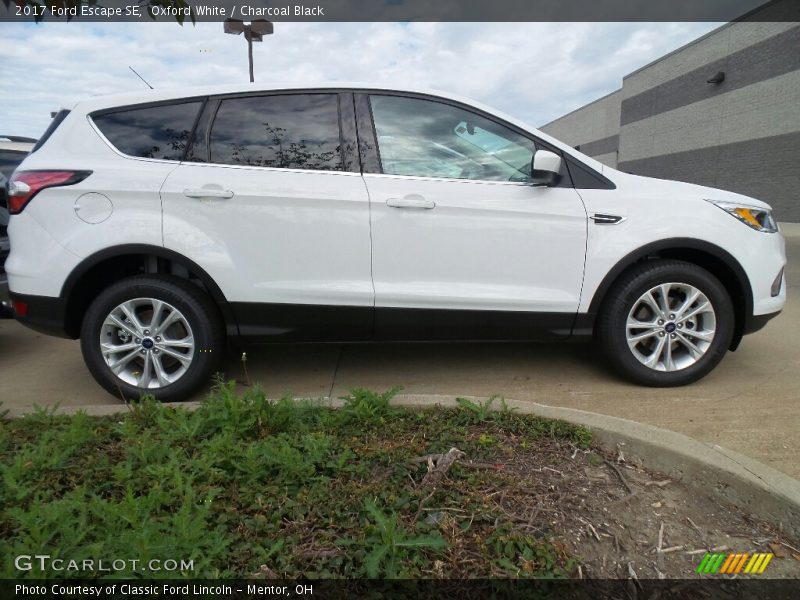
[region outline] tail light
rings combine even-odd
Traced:
[[[27,302],[12,299],[12,308],[16,316],[23,318],[27,316],[28,310],[28,306]]]
[[[25,171],[15,172],[9,181],[8,202],[8,210],[10,214],[19,214],[36,194],[47,188],[72,185],[84,180],[93,172],[91,171],[36,170],[38,171]]]

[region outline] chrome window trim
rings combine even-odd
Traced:
[[[281,172],[305,174],[322,174],[337,175],[362,176],[362,174],[358,172],[339,170],[299,169],[295,168],[267,167],[255,165],[236,165],[224,163],[192,162],[194,161],[181,161],[180,165],[204,166],[222,168],[260,170],[271,172]],[[175,162],[173,161],[160,161],[163,162]],[[153,159],[144,159],[148,161]]]
[[[464,183],[489,185],[513,186],[535,188],[548,187],[527,182],[498,181],[494,180],[470,179],[418,176],[399,175],[382,173],[364,173],[363,178],[384,178],[417,181],[445,182],[454,183]]]

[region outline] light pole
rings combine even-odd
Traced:
[[[254,82],[253,53],[252,43],[262,41],[264,35],[268,35],[273,33],[273,26],[272,22],[265,20],[254,20],[250,23],[245,23],[239,20],[233,19],[226,19],[224,23],[224,33],[238,35],[243,33],[248,45],[248,51],[250,82]]]

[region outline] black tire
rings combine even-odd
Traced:
[[[597,321],[596,334],[603,353],[614,368],[620,374],[638,384],[654,387],[682,386],[696,381],[708,374],[721,360],[730,346],[734,331],[735,315],[730,297],[726,289],[716,277],[704,269],[688,262],[673,260],[653,260],[634,267],[628,271],[614,284],[604,301]],[[642,296],[649,290],[663,283],[689,284],[704,294],[713,308],[716,321],[714,337],[705,350],[704,354],[691,365],[671,371],[663,371],[648,367],[637,359],[628,344],[626,323],[630,312]],[[658,338],[654,337],[645,343],[652,344],[658,343]],[[686,352],[686,346],[675,346],[680,351]],[[682,329],[681,333],[689,333],[689,329]]]
[[[137,400],[144,394],[152,395],[162,402],[187,400],[201,387],[208,384],[211,376],[218,367],[225,351],[225,335],[219,311],[207,295],[199,288],[186,280],[164,275],[146,275],[127,278],[112,285],[100,293],[90,306],[83,320],[81,331],[81,347],[85,362],[94,379],[113,396],[127,400]],[[191,354],[191,360],[174,382],[146,389],[125,381],[113,373],[106,361],[100,347],[101,336],[113,336],[108,327],[103,326],[106,319],[115,308],[128,301],[140,298],[148,298],[165,302],[179,312],[190,328],[194,345],[193,350],[181,350]],[[171,359],[163,350],[158,363],[163,367],[170,360],[177,373],[181,368],[181,362]],[[132,358],[130,370],[138,361],[143,367],[143,358],[137,357]],[[135,342],[126,331],[128,343]],[[159,346],[155,346],[152,352],[157,352]],[[123,331],[112,326],[113,331]],[[124,339],[115,343],[125,343]],[[155,362],[151,368],[155,372]]]

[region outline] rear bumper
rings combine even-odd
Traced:
[[[66,301],[58,297],[52,297],[16,294],[11,292],[11,298],[14,309],[13,315],[16,320],[27,327],[41,333],[62,338],[74,339],[74,336],[69,335],[66,330]],[[25,309],[21,311],[23,304]]]

